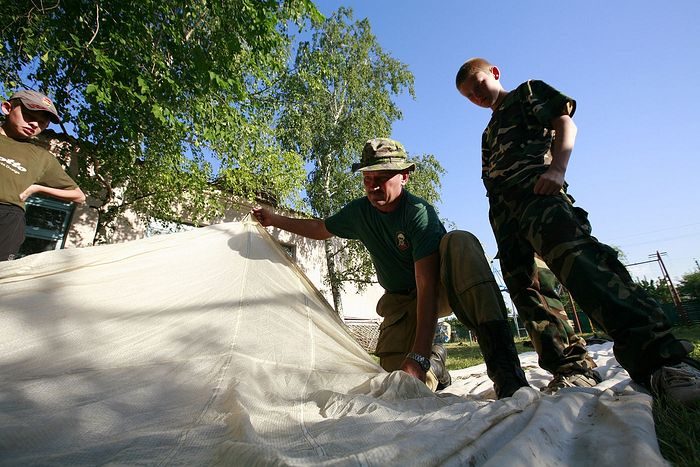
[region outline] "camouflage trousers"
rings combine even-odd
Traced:
[[[562,342],[565,348],[564,352],[573,361],[577,363],[571,367],[579,366],[575,369],[591,369],[597,366],[587,352],[586,347],[587,343],[581,336],[577,335],[569,321],[568,315],[561,300],[559,289],[561,288],[557,279],[553,272],[549,269],[542,259],[537,256],[535,258],[537,273],[537,280],[539,284],[539,291],[545,300],[548,311],[553,312],[560,321],[563,330],[566,337]],[[536,349],[542,349],[537,334],[533,340],[533,345]],[[579,356],[578,360],[574,360],[574,356]],[[566,371],[566,368],[561,368],[562,371]]]
[[[558,290],[559,286],[556,277],[552,272],[540,258],[536,255],[535,259],[537,271],[537,279],[539,283],[539,290],[546,302],[548,307],[556,312],[559,317],[564,321],[563,325],[569,341],[575,341],[583,338],[576,335],[574,330],[568,322],[568,316]]]
[[[584,210],[574,206],[571,198],[563,192],[550,196],[535,195],[530,185],[499,192],[489,191],[490,220],[498,245],[501,266],[508,290],[521,318],[524,322],[538,353],[540,366],[553,373],[588,367],[585,361],[585,347],[569,342],[563,321],[541,292],[534,255],[538,254],[567,289],[593,323],[608,334],[614,341],[614,352],[617,359],[635,381],[646,383],[650,373],[664,363],[682,358],[687,352],[670,332],[670,323],[656,302],[634,283],[627,271],[617,258],[617,252],[591,235],[591,228]]]

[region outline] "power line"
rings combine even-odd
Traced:
[[[683,238],[689,237],[700,236],[700,232],[696,232],[698,233],[694,233],[673,237],[669,237],[661,239],[657,239],[641,242],[629,244],[625,244],[626,248],[627,247],[642,245],[652,243],[656,243]],[[608,242],[614,244],[618,242]]]
[[[700,222],[694,223],[677,226],[667,227],[660,229],[645,232],[641,232],[622,236],[616,238],[626,238],[646,235],[654,233],[662,232],[670,230],[678,230],[689,227],[700,225]]]

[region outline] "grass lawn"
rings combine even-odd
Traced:
[[[679,466],[700,466],[700,410],[700,406],[689,409],[673,402],[662,400],[654,400],[653,410],[657,434],[662,455],[673,464]],[[684,339],[694,342],[695,348],[691,356],[700,360],[700,324],[689,327],[680,327],[674,328],[674,336]]]
[[[666,400],[655,400],[653,404],[653,413],[656,426],[657,435],[662,455],[675,466],[700,466],[700,406],[690,409]],[[483,359],[477,343],[451,343],[446,345],[448,355],[447,364],[448,370],[456,370],[483,363]],[[676,337],[688,340],[696,345],[692,356],[700,360],[700,324],[689,327],[676,327],[673,332]],[[534,350],[530,347],[525,347],[524,342],[528,339],[516,339],[516,347],[520,353]],[[593,335],[584,335],[587,339]]]

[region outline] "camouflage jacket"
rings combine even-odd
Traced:
[[[482,179],[489,193],[514,187],[532,179],[543,172],[549,162],[546,157],[551,158],[550,149],[554,136],[554,131],[551,127],[551,121],[566,112],[572,117],[575,111],[575,101],[542,81],[530,80],[520,85],[506,96],[500,106],[494,112],[482,136]]]

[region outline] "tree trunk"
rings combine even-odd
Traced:
[[[343,311],[340,285],[336,279],[335,271],[336,271],[335,259],[331,243],[333,239],[324,240],[324,248],[328,270],[328,274],[333,300],[334,308],[342,320],[344,315]]]
[[[110,243],[109,242],[110,237],[109,230],[114,228],[114,222],[120,210],[114,206],[109,206],[103,205],[97,209],[98,217],[95,234],[92,242],[93,246]]]

